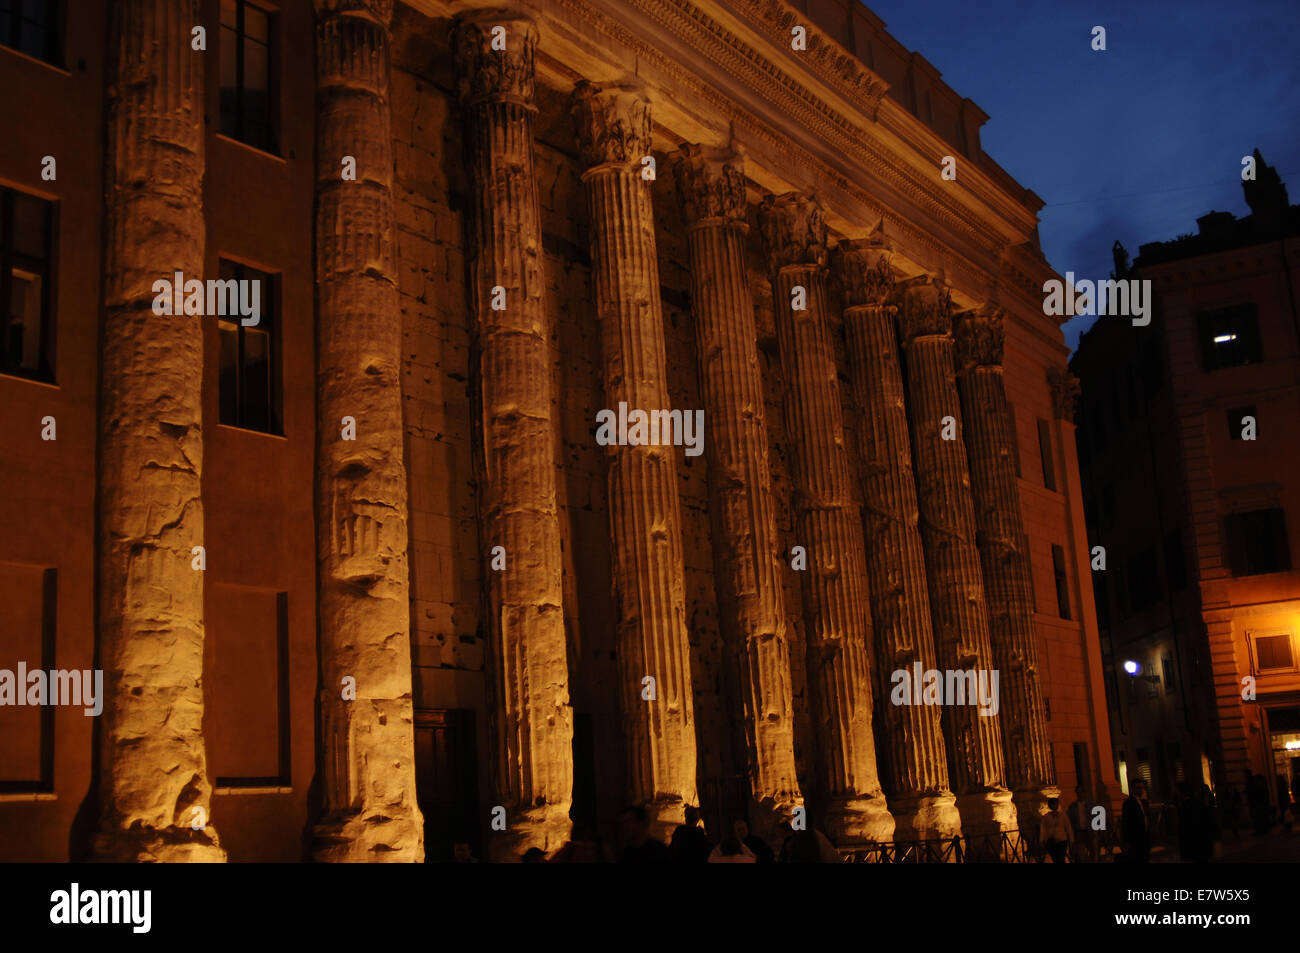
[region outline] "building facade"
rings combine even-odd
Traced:
[[[0,650],[14,668],[104,671],[102,715],[67,706],[0,706],[0,844],[7,859],[444,860],[454,838],[497,860],[561,845],[576,819],[609,831],[622,805],[645,804],[662,835],[698,804],[713,830],[742,815],[765,837],[802,815],[843,845],[1014,833],[1058,790],[1115,791],[1062,333],[1042,312],[1042,282],[1055,276],[1037,247],[1037,199],[980,150],[981,112],[857,3],[773,0],[540,2],[524,7],[379,0],[118,0],[101,10],[51,4],[0,34],[0,79],[25,95],[0,102],[5,293],[16,296],[6,323],[0,441],[0,581],[11,616]],[[901,673],[997,674],[995,704],[931,704],[898,688]]]
[[[1212,212],[1198,219],[1198,233],[1143,246],[1132,268],[1118,255],[1119,277],[1152,282],[1156,311],[1148,328],[1104,316],[1083,338],[1071,365],[1082,384],[1078,440],[1090,540],[1106,550],[1106,568],[1093,573],[1117,768],[1125,789],[1138,776],[1150,783],[1153,801],[1173,800],[1180,782],[1210,783],[1222,799],[1231,785],[1244,794],[1248,775],[1263,775],[1274,805],[1291,797],[1300,767],[1300,671],[1296,667],[1295,625],[1300,619],[1300,569],[1292,565],[1297,546],[1297,411],[1300,407],[1300,333],[1295,294],[1300,210],[1290,204],[1279,176],[1255,153],[1256,177],[1242,183],[1250,215]]]

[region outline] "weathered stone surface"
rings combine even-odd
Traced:
[[[396,281],[390,116],[388,94],[389,2],[334,4],[317,0],[318,75],[316,264],[317,270],[317,498],[318,590],[323,812],[313,831],[313,855],[318,861],[422,861],[424,823],[416,801],[411,674],[406,470],[402,452],[402,415],[400,395],[401,328]],[[341,179],[342,157],[356,158],[356,181]],[[343,439],[346,417],[355,420],[355,439]]]
[[[99,413],[99,614],[105,702],[99,785],[102,813],[91,856],[110,861],[225,861],[216,831],[209,823],[211,794],[203,737],[203,573],[193,568],[193,548],[203,546],[202,439],[203,324],[197,316],[154,316],[152,282],[182,272],[187,280],[203,276],[205,236],[202,196],[204,157],[202,60],[190,53],[189,32],[198,18],[197,3],[172,0],[117,0],[112,12],[107,133],[105,305]]]
[[[954,344],[951,333],[951,299],[944,285],[924,276],[911,282],[901,293],[900,332],[906,348],[906,374],[921,533],[924,544],[937,654],[940,669],[991,671],[993,663],[981,565],[976,543],[973,504],[954,369]],[[998,714],[982,715],[974,704],[948,704],[943,711],[951,782],[957,795],[963,829],[969,836],[1016,828],[1015,811],[1005,784]],[[954,439],[943,439],[944,418],[952,418]]]
[[[1048,738],[1033,616],[1033,596],[1027,537],[1024,529],[1015,470],[1012,424],[1003,382],[1003,314],[995,307],[956,316],[954,331],[965,440],[969,457],[978,542],[989,611],[990,637],[994,660],[1001,674],[1002,702],[1000,715],[1007,784],[1011,787],[1022,825],[1046,811],[1045,798],[1059,796]]]
[[[949,786],[945,744],[938,709],[928,706],[890,704],[892,673],[920,662],[927,671],[937,666],[923,546],[918,526],[918,509],[893,303],[894,278],[886,253],[879,240],[841,241],[833,258],[833,267],[843,294],[845,329],[853,391],[860,409],[864,512],[869,543],[867,549],[875,638],[874,670],[878,695],[877,717],[883,722],[890,806],[896,819],[897,840],[948,838],[960,832],[960,822]]]
[[[666,838],[684,819],[684,806],[698,804],[695,725],[686,614],[682,535],[675,447],[658,445],[609,445],[607,452],[614,591],[618,615],[618,651],[623,740],[629,764],[629,803],[647,803],[656,835]],[[605,398],[609,409],[623,404],[647,412],[670,409],[651,193],[652,181],[642,177],[639,158],[650,153],[650,103],[632,86],[597,87],[585,82],[576,88],[573,104],[590,213],[594,295],[600,334]],[[654,698],[646,698],[644,678],[653,677]]]
[[[760,209],[760,223],[773,276],[777,332],[786,393],[787,428],[793,447],[797,544],[806,549],[807,567],[802,572],[809,672],[825,788],[830,800],[825,827],[830,836],[849,841],[892,841],[895,827],[878,780],[872,721],[871,650],[871,609],[861,515],[853,499],[836,365],[829,333],[825,283],[826,229],[818,201],[793,193],[767,199]],[[804,308],[795,311],[794,294],[803,298]]]
[[[763,398],[751,299],[745,271],[745,186],[741,156],[729,150],[690,144],[683,146],[674,173],[688,233],[692,300],[705,411],[710,503],[720,532],[715,542],[715,562],[724,635],[742,656],[741,673],[752,814],[757,828],[769,836],[801,800],[794,759],[791,678],[784,601],[779,575],[778,551]]]
[[[508,830],[492,838],[491,856],[513,859],[530,846],[553,851],[567,838],[573,781],[573,726],[562,599],[560,528],[557,515],[553,381],[548,349],[551,328],[543,305],[542,246],[533,131],[534,56],[538,30],[529,18],[491,9],[460,17],[454,41],[468,156],[473,178],[474,229],[470,247],[472,294],[475,303],[481,422],[479,444],[481,543],[486,563],[489,640],[493,653],[497,714],[494,772],[497,796],[508,815]],[[505,49],[492,50],[492,28],[504,27]],[[505,569],[490,569],[494,546],[504,549]]]

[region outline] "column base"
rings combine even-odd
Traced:
[[[535,847],[549,855],[556,851],[568,841],[572,827],[568,805],[544,805],[509,816],[507,829],[503,831],[489,830],[487,859],[495,863],[507,863],[520,862],[524,852]]]
[[[935,840],[948,841],[962,834],[961,817],[957,809],[955,796],[948,792],[940,794],[896,800],[892,805],[895,821],[894,841],[898,842]]]
[[[959,796],[955,801],[960,816],[963,836],[967,838],[981,838],[1017,830],[1017,815],[1011,792],[1003,787]]]
[[[1019,829],[1029,834],[1032,838],[1036,839],[1039,820],[1047,811],[1047,798],[1060,798],[1060,789],[1054,786],[1045,786],[1041,788],[1020,789],[1014,792],[1013,799],[1018,819]]]
[[[676,828],[685,822],[686,803],[679,799],[649,802],[645,806],[650,818],[651,828],[651,837],[660,840],[666,844],[671,842],[671,838]]]
[[[94,837],[89,858],[93,862],[128,863],[225,863],[228,859],[226,852],[220,845],[216,831],[210,827],[199,830],[175,827],[162,829],[133,827],[129,829],[100,830]]]
[[[862,797],[832,801],[827,814],[825,834],[836,844],[869,842],[887,843],[895,839],[895,819],[888,811],[884,796]]]
[[[354,814],[343,817],[326,818],[313,828],[312,857],[315,862],[332,863],[418,863],[424,861],[423,825],[418,816],[366,816]]]
[[[812,826],[806,812],[806,806],[801,797],[793,797],[788,800],[766,799],[762,801],[750,800],[748,806],[749,821],[751,833],[755,834],[778,849],[789,833],[787,826],[793,820],[795,807],[804,809],[803,822],[807,828]],[[723,832],[710,832],[711,836],[724,837],[731,833],[729,828]]]

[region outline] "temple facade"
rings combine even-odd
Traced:
[[[1047,796],[1116,796],[1072,419],[1075,389],[1057,319],[1044,316],[1037,199],[981,151],[982,111],[850,0],[542,0],[516,7],[438,0],[116,0],[31,15],[0,40],[0,116],[0,281],[8,307],[0,343],[0,605],[0,670],[103,673],[99,705],[0,704],[0,855],[3,859],[443,861],[460,841],[488,860],[561,847],[576,821],[610,833],[624,805],[645,805],[661,838],[697,806],[714,834],[740,816],[774,842],[785,824],[817,826],[839,845],[1009,837],[1034,829]]]

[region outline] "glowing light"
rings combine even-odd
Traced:
[[[1125,671],[1131,675],[1136,675],[1140,667],[1137,662],[1130,660],[1125,661],[1123,666]]]
[[[1230,342],[1236,340],[1237,336],[1235,333],[1230,333],[1217,336],[1212,340],[1217,344]]]
[[[1293,740],[1285,743],[1285,748],[1288,750],[1295,750],[1300,749],[1300,741]]]

